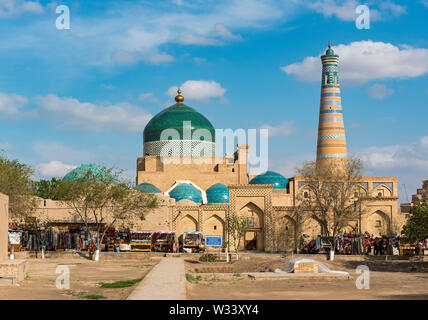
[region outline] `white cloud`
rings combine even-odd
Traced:
[[[386,87],[384,84],[374,84],[373,86],[369,87],[366,91],[369,96],[375,99],[382,99],[393,94],[394,92],[395,91],[391,89]]]
[[[24,115],[23,107],[28,104],[28,100],[26,97],[15,94],[10,94],[0,93],[0,113],[2,113],[6,116],[9,117],[13,117],[17,116]]]
[[[34,13],[38,14],[43,12],[43,8],[41,4],[37,1],[10,0],[0,0],[0,18],[7,17],[15,16],[26,13]]]
[[[220,84],[214,81],[196,80],[186,80],[180,87],[184,98],[190,100],[207,102],[211,98],[223,98],[226,91]],[[173,86],[168,89],[167,94],[169,96],[172,98],[176,96],[178,87],[177,86]]]
[[[307,2],[306,5],[311,9],[318,13],[322,14],[326,17],[330,17],[334,16],[341,20],[348,21],[354,21],[358,15],[356,11],[357,6],[365,3],[360,3],[360,1],[354,0],[316,0],[318,1]],[[401,5],[396,4],[390,1],[372,1],[367,4],[370,10],[370,19],[375,21],[378,20],[384,20],[391,17],[399,16],[406,13],[406,7]]]
[[[114,105],[108,104],[95,104],[87,102],[81,102],[73,98],[61,98],[52,94],[42,97],[36,97],[35,102],[40,108],[37,110],[40,117],[54,122],[59,128],[76,130],[95,131],[115,130],[136,132],[141,131],[150,119],[152,115],[143,109],[128,103],[119,103]]]
[[[176,41],[181,44],[186,45],[198,45],[213,46],[217,46],[223,44],[223,42],[219,40],[200,35],[186,34],[187,35],[180,36]]]
[[[368,168],[380,168],[378,169],[387,168],[416,168],[428,171],[428,136],[423,136],[418,142],[379,147],[379,146],[369,148],[362,151],[362,156]]]
[[[154,93],[143,93],[139,95],[138,100],[141,101],[147,101],[157,103],[159,103],[159,100],[152,94]]]
[[[295,128],[293,122],[285,122],[277,126],[273,126],[266,124],[260,127],[263,129],[268,129],[269,136],[274,137],[284,137],[293,135],[295,132]]]
[[[174,57],[168,54],[164,53],[152,53],[154,54],[147,55],[145,58],[145,60],[153,64],[157,64],[166,63],[173,61],[174,61]]]
[[[398,47],[390,43],[367,41],[363,41],[353,42],[347,45],[342,44],[332,47],[340,57],[339,66],[342,83],[358,84],[367,82],[371,80],[376,80],[394,78],[412,78],[422,76],[428,72],[428,49],[420,48],[414,48],[407,46]],[[321,73],[321,64],[319,56],[310,56],[305,58],[302,62],[295,63],[282,67],[281,70],[290,75],[295,75],[300,81],[319,81]]]
[[[127,64],[133,64],[137,62],[138,62],[141,57],[139,53],[134,52],[130,52],[122,50],[119,50],[112,52],[111,56],[112,60],[120,63]]]
[[[63,162],[57,160],[53,160],[47,163],[42,163],[37,166],[37,169],[42,176],[47,177],[62,177],[66,174],[71,170],[77,167],[78,166],[63,163]]]
[[[421,180],[426,179],[426,174],[428,171],[428,136],[424,136],[417,142],[404,143],[396,145],[384,146],[377,146],[368,148],[361,151],[360,155],[364,162],[366,174],[377,176],[397,176],[400,202],[407,202],[403,186],[406,185],[409,195],[415,192],[416,189],[420,187]]]
[[[239,35],[235,35],[231,32],[222,24],[216,24],[215,27],[217,34],[221,37],[225,39],[232,40],[242,40],[242,37]]]
[[[421,0],[421,1],[428,9],[428,0]]]
[[[168,44],[196,45],[223,45],[242,38],[236,33],[248,30],[263,30],[287,21],[297,9],[298,5],[294,2],[285,1],[281,2],[267,0],[193,1],[182,1],[179,7],[171,1],[162,2],[155,6],[146,1],[129,2],[125,5],[111,1],[105,4],[110,9],[98,14],[81,16],[78,11],[73,15],[71,28],[65,37],[58,38],[58,31],[52,27],[51,17],[44,17],[32,23],[14,26],[5,34],[0,37],[0,46],[9,49],[31,47],[33,53],[51,61],[71,56],[82,65],[104,65],[117,62],[131,64],[143,61],[150,63],[167,63],[173,60],[170,52],[163,52],[164,49],[169,48]]]
[[[34,143],[31,149],[43,159],[48,160],[55,159],[59,161],[66,162],[75,162],[79,163],[90,160],[93,160],[93,153],[84,151],[77,150],[71,147],[67,146],[60,142],[56,141],[39,141]]]

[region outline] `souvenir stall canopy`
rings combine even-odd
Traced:
[[[91,242],[96,243],[97,233],[98,230],[95,224],[90,224],[87,232],[84,225],[77,223],[52,223],[44,227],[37,227],[26,225],[16,225],[18,224],[9,225],[9,241],[16,251],[41,251],[43,247],[48,251],[81,250],[88,250]],[[129,229],[124,228],[120,229],[110,228],[105,230],[104,227],[100,229],[100,235],[105,231],[105,236],[101,245],[101,250],[115,250],[115,243],[129,242]]]

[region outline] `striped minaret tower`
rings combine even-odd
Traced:
[[[341,98],[338,71],[338,60],[339,56],[335,54],[329,41],[328,48],[325,55],[321,56],[322,64],[322,78],[318,134],[317,153],[317,164],[320,165],[324,163],[336,163],[339,166],[347,161],[347,150],[345,133],[341,103]]]

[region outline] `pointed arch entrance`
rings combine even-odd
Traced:
[[[240,209],[238,215],[246,218],[248,231],[245,234],[243,243],[240,248],[242,250],[258,250],[262,251],[264,249],[263,218],[263,212],[257,205],[252,202],[249,202]]]

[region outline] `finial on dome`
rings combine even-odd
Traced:
[[[329,39],[328,48],[331,49],[331,41]]]
[[[182,103],[184,101],[184,97],[181,94],[181,90],[179,87],[177,91],[178,95],[175,97],[175,101],[178,103]]]

